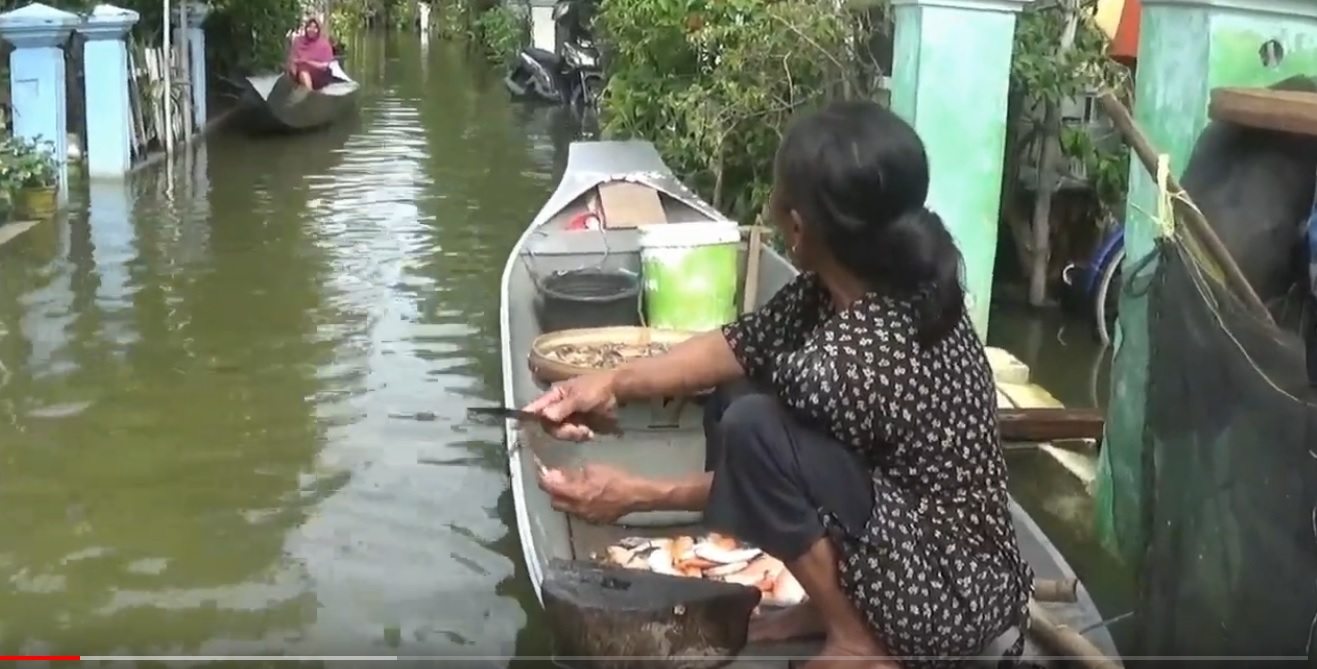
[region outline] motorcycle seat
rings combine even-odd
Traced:
[[[556,65],[561,61],[561,57],[557,54],[553,52],[535,47],[526,47],[523,51],[524,54],[537,62],[548,65]]]

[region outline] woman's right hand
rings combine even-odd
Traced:
[[[592,439],[597,432],[616,430],[615,412],[617,407],[617,400],[613,390],[613,374],[609,372],[597,372],[580,376],[554,385],[545,393],[525,407],[525,411],[537,414],[542,417],[545,429],[556,438],[569,441],[586,441]]]
[[[636,478],[621,470],[601,464],[588,464],[577,472],[552,469],[541,469],[538,478],[539,485],[550,497],[553,508],[598,524],[612,523],[622,516],[639,508],[639,500],[636,494]]]

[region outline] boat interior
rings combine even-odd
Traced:
[[[641,267],[637,226],[728,220],[682,186],[661,161],[651,144],[642,142],[593,142],[572,144],[566,172],[556,192],[524,234],[505,267],[502,290],[504,400],[508,406],[524,406],[550,386],[533,374],[527,360],[534,342],[541,334],[537,281],[552,272],[592,267],[623,268],[639,274]],[[553,510],[547,495],[535,485],[539,464],[552,468],[579,467],[587,462],[607,464],[652,477],[677,477],[704,469],[701,407],[698,399],[671,399],[622,407],[618,413],[623,436],[601,436],[587,444],[559,442],[535,426],[522,428],[509,421],[507,436],[519,531],[529,571],[538,593],[551,559],[593,560],[621,538],[631,536],[670,536],[701,533],[699,514],[687,512],[634,513],[609,526],[593,525]],[[757,307],[796,274],[792,265],[770,248],[753,240],[742,244],[737,305]],[[1040,579],[1074,579],[1069,566],[1027,514],[1016,506],[1012,507],[1024,552]],[[1077,603],[1040,605],[1060,624],[1081,632],[1108,657],[1117,652],[1093,602],[1080,584]],[[732,667],[783,667],[785,657],[806,657],[818,648],[811,642],[748,648]],[[582,214],[603,208],[602,229],[567,229]],[[985,651],[985,657],[997,656],[1017,638],[1011,631]],[[1030,647],[1033,656],[1057,655]]]

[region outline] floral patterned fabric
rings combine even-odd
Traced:
[[[911,303],[872,293],[838,314],[816,274],[804,273],[777,293],[764,307],[724,327],[723,333],[748,376],[777,395],[797,416],[853,449],[872,469],[874,509],[865,527],[844,527],[829,513],[824,521],[839,550],[841,584],[880,640],[909,667],[940,667],[979,653],[992,639],[1027,620],[1027,603],[1032,594],[1032,571],[1021,558],[1009,510],[1005,464],[997,426],[995,385],[984,348],[965,316],[946,338],[929,348],[919,344]]]

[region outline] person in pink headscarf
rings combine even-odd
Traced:
[[[312,90],[319,90],[333,81],[333,76],[330,71],[330,66],[335,57],[330,40],[322,34],[320,23],[317,19],[311,18],[305,22],[303,33],[293,38],[290,48],[288,71],[303,87]]]

